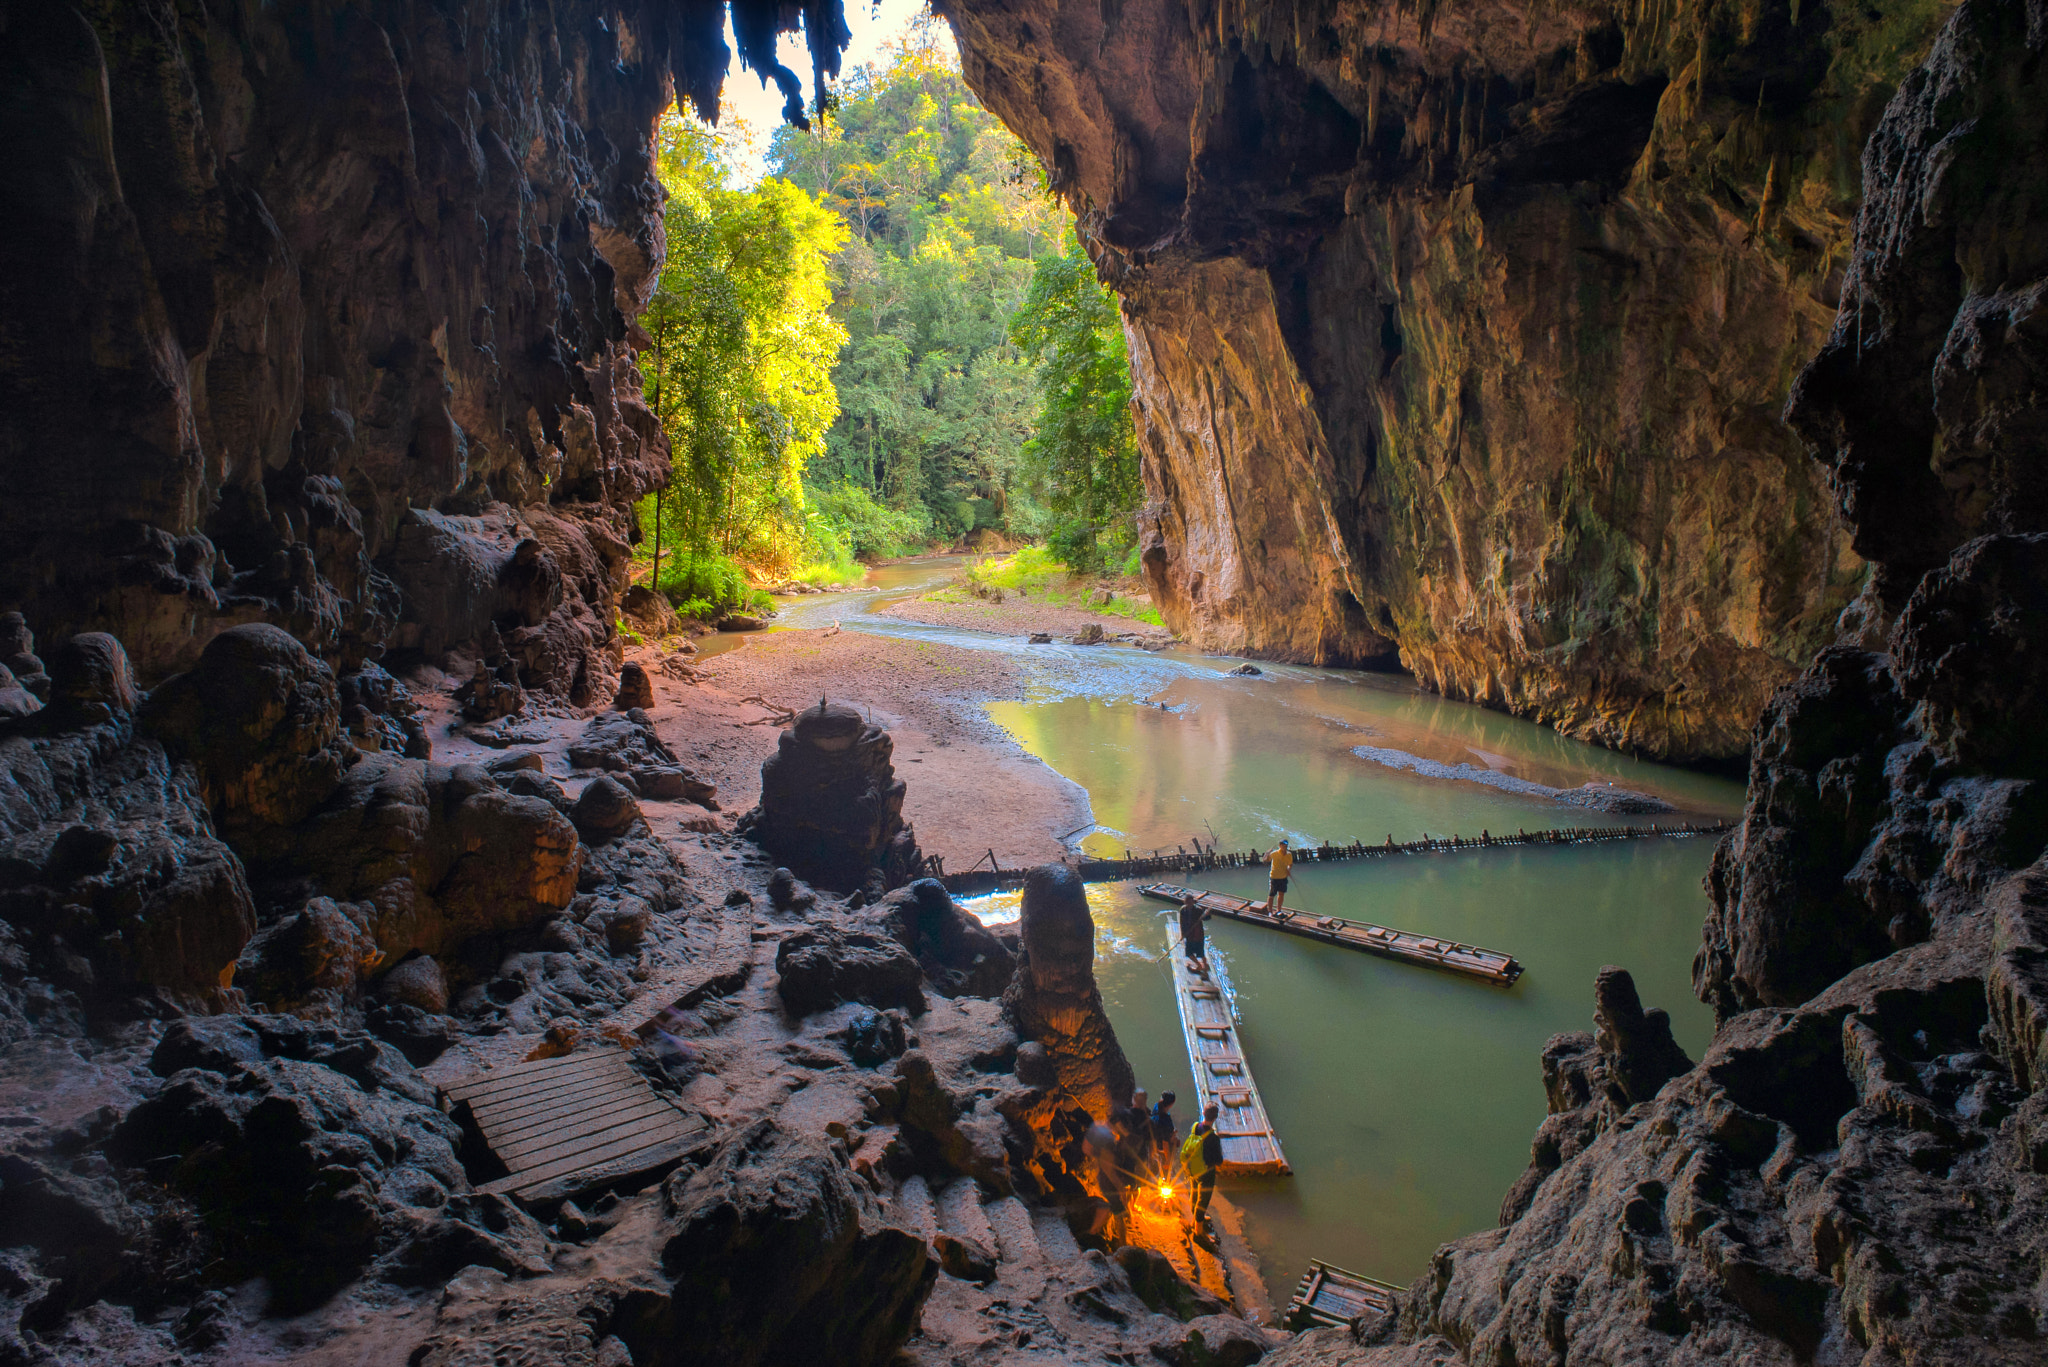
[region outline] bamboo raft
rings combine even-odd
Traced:
[[[526,1206],[549,1206],[597,1190],[647,1180],[676,1166],[707,1138],[707,1124],[656,1093],[629,1064],[623,1050],[607,1049],[591,1054],[575,1054],[477,1073],[440,1089],[444,1109],[472,1123],[507,1173],[479,1187],[483,1192],[504,1194]]]
[[[1477,838],[1459,835],[1397,843],[1389,836],[1385,843],[1354,842],[1300,847],[1293,852],[1296,863],[1320,863],[1429,854],[1463,854],[1523,846],[1561,846],[1622,840],[1720,835],[1733,828],[1730,821],[1707,823],[1655,823],[1642,826],[1559,828],[1497,836],[1483,830]],[[1156,850],[1144,857],[1127,850],[1122,860],[1083,859],[1077,864],[1081,878],[1089,882],[1113,882],[1168,873],[1186,873],[1264,865],[1267,855],[1259,850],[1225,851],[1197,839],[1170,852]],[[940,879],[954,895],[972,895],[1020,885],[1026,869],[1002,870],[992,849],[969,870],[948,874],[939,855],[926,858],[922,874]]]
[[[1320,916],[1301,910],[1265,911],[1265,903],[1211,891],[1164,884],[1140,885],[1141,895],[1178,905],[1191,895],[1207,910],[1227,918],[1393,959],[1463,974],[1504,987],[1513,986],[1524,968],[1509,955],[1454,941],[1336,917]]]
[[[1288,1329],[1299,1330],[1317,1326],[1342,1326],[1369,1312],[1397,1314],[1400,1288],[1313,1259],[1288,1306],[1285,1322]]]
[[[1226,971],[1215,947],[1209,946],[1210,976],[1204,977],[1190,971],[1175,927],[1168,927],[1168,950],[1176,997],[1198,1095],[1197,1115],[1213,1103],[1220,1107],[1219,1131],[1224,1156],[1218,1172],[1226,1174],[1286,1174],[1291,1172],[1244,1056]]]

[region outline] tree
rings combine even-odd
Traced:
[[[749,191],[728,188],[716,132],[672,109],[658,131],[658,173],[669,196],[665,220],[668,254],[642,323],[651,341],[640,357],[651,408],[672,442],[673,478],[655,502],[656,526],[672,525],[682,546],[679,592],[699,597],[698,569],[715,557],[733,558],[771,573],[791,569],[803,552],[807,530],[801,472],[825,450],[825,435],[840,411],[830,372],[847,334],[831,313],[829,257],[846,242],[846,228],[814,196],[784,181],[769,180]]]
[[[1025,355],[1040,363],[1041,398],[1036,435],[1025,447],[1025,457],[1056,520],[1049,541],[1059,557],[1077,569],[1099,569],[1106,559],[1116,559],[1136,541],[1132,517],[1142,493],[1131,409],[1131,385],[1127,348],[1115,295],[1098,282],[1092,264],[1076,240],[1060,254],[1037,261],[1026,298],[1012,319],[1011,336]]]

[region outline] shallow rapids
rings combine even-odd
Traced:
[[[1538,1054],[1552,1033],[1590,1028],[1592,979],[1603,963],[1631,969],[1645,1004],[1669,1010],[1678,1041],[1697,1058],[1712,1022],[1689,988],[1711,837],[1487,850],[1329,865],[1296,864],[1288,905],[1461,940],[1515,955],[1527,971],[1507,990],[1219,919],[1209,926],[1239,992],[1246,1052],[1294,1175],[1225,1184],[1244,1211],[1276,1305],[1284,1303],[1311,1256],[1405,1285],[1444,1240],[1492,1226],[1544,1114]],[[911,594],[951,571],[954,561],[934,560],[887,566],[874,594],[807,596],[790,604],[779,626],[826,626],[927,639],[1033,660],[1030,701],[990,703],[988,713],[1026,749],[1087,790],[1097,825],[1078,841],[1090,854],[1149,853],[1192,843],[1267,848],[1283,835],[1299,844],[1725,817],[1740,811],[1741,784],[1592,749],[1530,724],[1423,693],[1399,678],[1269,664],[1258,678],[1226,675],[1238,661],[1122,647],[1027,646],[1008,638],[870,615],[867,608]],[[1168,918],[1131,885],[1095,885],[1099,979],[1125,1050],[1148,1091],[1176,1090],[1184,1129],[1195,1097],[1164,957]],[[1679,816],[1611,816],[1542,795],[1604,783],[1663,799]],[[1265,893],[1263,869],[1223,871],[1181,880],[1257,898]],[[990,920],[1015,915],[1015,894],[969,903]]]

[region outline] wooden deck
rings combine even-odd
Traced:
[[[1338,1326],[1346,1324],[1368,1311],[1397,1314],[1400,1288],[1313,1260],[1289,1305],[1285,1322],[1288,1328],[1298,1330],[1323,1325]]]
[[[1244,1056],[1221,955],[1212,943],[1207,948],[1212,975],[1203,977],[1189,971],[1176,926],[1167,926],[1169,960],[1191,1067],[1198,1092],[1197,1117],[1213,1102],[1222,1108],[1218,1128],[1222,1137],[1223,1159],[1219,1171],[1225,1174],[1285,1174],[1291,1171]]]
[[[659,1175],[704,1141],[709,1127],[659,1094],[629,1064],[624,1050],[606,1049],[481,1072],[441,1089],[445,1108],[452,1112],[466,1106],[490,1150],[510,1171],[480,1190],[509,1195],[523,1204],[548,1204],[588,1191]]]
[[[1396,960],[1455,972],[1505,987],[1512,986],[1524,970],[1510,955],[1461,943],[1366,923],[1290,909],[1276,914],[1265,911],[1265,903],[1216,892],[1164,884],[1150,884],[1139,887],[1140,894],[1177,905],[1193,894],[1204,908],[1220,916]]]

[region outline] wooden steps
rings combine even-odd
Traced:
[[[1400,1288],[1317,1261],[1312,1261],[1288,1307],[1285,1323],[1287,1328],[1297,1330],[1318,1326],[1342,1326],[1371,1310],[1397,1315]]]
[[[1524,968],[1509,955],[1467,944],[1366,923],[1292,909],[1276,913],[1266,912],[1264,903],[1216,892],[1165,884],[1141,885],[1140,894],[1178,906],[1189,896],[1195,896],[1204,909],[1227,918],[1400,961],[1446,970],[1504,987],[1514,985]]]
[[[1227,985],[1227,971],[1215,945],[1208,946],[1209,977],[1190,972],[1176,927],[1168,926],[1168,956],[1198,1098],[1195,1115],[1199,1117],[1212,1102],[1222,1108],[1218,1126],[1224,1154],[1219,1171],[1225,1174],[1285,1174],[1291,1171],[1244,1056]]]
[[[705,1141],[709,1127],[653,1090],[618,1049],[518,1064],[477,1074],[440,1089],[446,1110],[465,1108],[490,1149],[509,1172],[479,1189],[533,1205],[553,1204],[583,1192],[659,1175]]]

